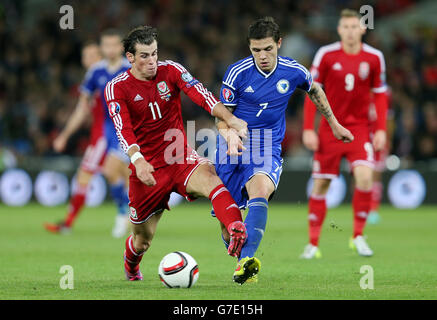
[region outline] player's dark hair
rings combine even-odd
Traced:
[[[134,45],[139,44],[149,45],[153,43],[153,41],[157,40],[158,36],[158,32],[157,32],[156,28],[149,26],[140,26],[132,30],[131,30],[123,41],[124,49],[125,53],[129,52],[135,55],[136,50]]]
[[[100,43],[102,39],[107,36],[116,36],[122,39],[122,34],[116,29],[114,29],[110,28],[112,29],[107,29],[103,31],[100,35]]]
[[[257,20],[249,26],[248,31],[247,41],[250,45],[250,39],[255,39],[257,40],[272,37],[277,44],[281,36],[278,24],[275,22],[273,17],[265,17]]]

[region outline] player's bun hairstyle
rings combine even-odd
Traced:
[[[135,55],[136,51],[135,46],[137,43],[142,44],[149,45],[153,43],[153,41],[157,40],[158,36],[158,32],[157,32],[156,28],[149,26],[139,26],[129,32],[125,39],[123,41],[124,49],[125,53],[129,52]]]
[[[257,40],[272,37],[277,44],[281,36],[278,24],[275,21],[273,17],[268,16],[257,20],[249,26],[248,30],[248,34],[247,41],[249,45],[252,38]]]

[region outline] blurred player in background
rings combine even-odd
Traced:
[[[230,191],[240,209],[248,211],[245,221],[248,234],[248,238],[241,252],[233,278],[235,282],[242,284],[246,281],[257,282],[257,274],[260,269],[260,262],[254,255],[262,239],[266,227],[268,203],[278,186],[282,169],[281,145],[285,132],[285,112],[290,98],[296,88],[307,91],[310,99],[315,103],[317,108],[325,117],[331,128],[328,133],[332,138],[348,142],[354,139],[351,133],[337,122],[324,93],[318,84],[314,83],[308,70],[291,58],[278,56],[278,51],[282,43],[279,27],[272,17],[265,17],[254,22],[249,28],[247,40],[252,55],[231,65],[224,76],[221,91],[221,100],[235,115],[248,123],[249,139],[242,143],[224,121],[217,121],[217,127],[222,135],[218,138],[216,157],[216,172]],[[223,240],[227,246],[229,235],[225,227],[221,224]],[[229,142],[229,156],[224,151],[228,149]]]
[[[367,218],[367,223],[372,224],[378,224],[381,220],[380,216],[378,212],[380,204],[383,194],[384,187],[382,181],[382,175],[385,170],[386,166],[386,159],[389,153],[390,149],[389,136],[387,142],[383,149],[375,152],[375,164],[373,176],[372,194],[371,201],[371,205],[369,214]],[[372,102],[369,109],[370,131],[372,139],[377,129],[377,116],[375,104],[376,103]],[[389,87],[387,87],[386,96],[387,94],[388,108],[390,108],[391,94]],[[387,119],[388,115],[389,110],[387,110]]]
[[[304,111],[304,123],[303,142],[306,147],[315,152],[313,162],[313,172],[314,186],[310,197],[308,217],[309,223],[309,238],[310,242],[305,248],[301,257],[307,259],[322,257],[318,246],[321,228],[327,212],[326,201],[326,196],[331,180],[339,174],[341,158],[346,157],[350,165],[355,182],[354,194],[352,202],[354,217],[353,236],[349,244],[362,256],[372,256],[373,252],[362,235],[370,209],[371,203],[374,162],[374,150],[378,151],[383,149],[386,144],[386,117],[387,107],[385,77],[385,62],[382,52],[366,44],[362,43],[361,39],[365,32],[365,28],[361,24],[361,16],[354,10],[345,9],[341,13],[337,29],[341,41],[320,48],[315,56],[311,70],[314,80],[324,86],[324,89],[336,115],[353,133],[355,140],[350,144],[341,144],[329,135],[327,123],[322,119],[318,135],[314,130],[315,107],[309,98],[305,100]],[[377,117],[376,129],[371,142],[369,128],[369,107],[373,93],[374,100]]]
[[[100,37],[100,49],[104,59],[93,64],[88,70],[81,88],[81,93],[75,110],[62,131],[54,141],[54,148],[58,153],[64,150],[71,135],[75,133],[90,115],[90,111],[92,107],[93,121],[90,143],[86,151],[77,175],[77,190],[72,196],[67,215],[64,221],[56,224],[45,224],[47,231],[65,233],[71,231],[72,225],[85,203],[87,189],[93,175],[101,170],[109,184],[111,194],[118,207],[118,212],[112,232],[113,237],[121,237],[126,233],[127,227],[128,211],[127,180],[129,175],[127,165],[128,159],[120,148],[112,122],[109,117],[103,93],[106,83],[130,67],[129,62],[122,56],[123,48],[120,34],[115,30],[106,30]],[[93,54],[98,48],[92,46],[83,48],[83,63],[86,67],[92,58],[97,59]],[[94,99],[95,105],[91,106]]]
[[[143,256],[150,246],[159,221],[165,209],[169,209],[168,203],[171,192],[177,192],[191,200],[200,197],[208,197],[211,201],[218,218],[225,224],[231,237],[228,253],[237,257],[246,238],[246,229],[242,221],[241,213],[228,191],[216,174],[213,165],[206,159],[201,157],[188,145],[181,113],[181,90],[194,102],[216,117],[225,120],[228,125],[238,131],[244,137],[247,131],[247,124],[234,116],[197,80],[181,65],[170,60],[158,61],[157,29],[147,26],[142,26],[131,31],[124,40],[124,50],[132,68],[115,78],[106,85],[105,98],[122,148],[130,157],[132,172],[129,181],[130,217],[133,234],[127,238],[124,255],[124,263],[126,278],[131,281],[143,279],[139,266]],[[194,233],[197,226],[193,225]]]

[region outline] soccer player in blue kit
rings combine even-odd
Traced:
[[[261,262],[254,256],[266,229],[268,203],[277,188],[282,170],[281,145],[285,132],[285,112],[290,97],[297,88],[307,91],[311,99],[330,125],[333,133],[336,138],[345,142],[353,141],[353,136],[349,130],[340,125],[332,112],[326,96],[320,86],[312,81],[312,77],[308,70],[291,58],[278,56],[278,50],[282,44],[279,28],[272,17],[265,17],[256,21],[249,27],[247,40],[252,55],[229,66],[224,76],[220,96],[222,103],[232,110],[235,116],[247,122],[249,131],[248,139],[241,141],[236,132],[231,129],[222,121],[215,121],[220,134],[217,140],[216,163],[216,171],[242,211],[249,208],[245,220],[248,236],[241,253],[232,279],[241,285],[248,280],[256,283]],[[229,235],[225,227],[221,225],[223,240],[226,246],[229,242]]]
[[[129,174],[128,164],[130,160],[121,149],[112,120],[109,115],[104,96],[105,87],[108,82],[131,67],[129,61],[122,56],[123,51],[122,38],[121,34],[115,29],[107,29],[100,36],[100,48],[104,59],[95,63],[90,67],[80,88],[81,93],[78,105],[73,114],[69,119],[64,129],[54,141],[54,149],[59,152],[64,150],[71,135],[76,132],[90,115],[89,101],[91,97],[99,96],[100,102],[96,107],[104,109],[97,113],[100,119],[94,119],[94,126],[101,126],[102,134],[104,138],[99,140],[94,149],[86,155],[86,173],[82,174],[81,182],[78,187],[81,201],[73,201],[65,220],[56,224],[45,224],[46,229],[52,232],[68,232],[71,228],[72,221],[76,219],[84,203],[89,181],[94,173],[101,168],[94,168],[99,165],[102,160],[101,171],[108,182],[111,194],[117,206],[117,213],[112,234],[117,239],[126,233],[128,226],[129,201],[127,191],[127,182]]]

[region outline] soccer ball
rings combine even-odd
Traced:
[[[162,283],[169,288],[189,288],[193,286],[198,279],[199,275],[199,271],[197,263],[193,257],[186,253],[181,251],[177,251],[167,254],[161,261],[158,270],[159,276]]]

